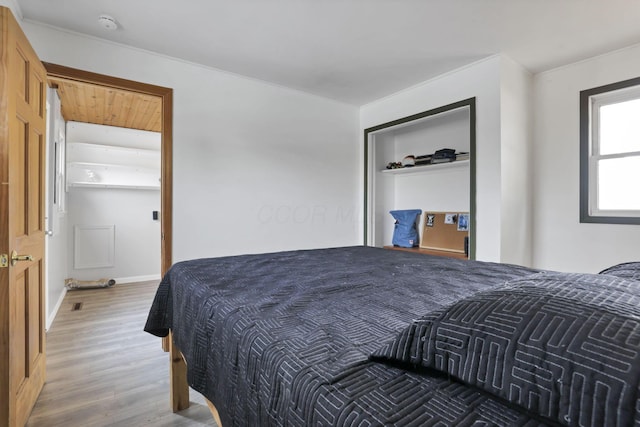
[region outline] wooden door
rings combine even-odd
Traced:
[[[24,426],[45,382],[44,279],[44,235],[45,105],[45,93],[46,75],[45,70],[8,8],[1,7],[0,13],[0,266],[0,426]]]

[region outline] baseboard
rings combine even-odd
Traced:
[[[116,284],[123,284],[148,281],[157,280],[159,281],[162,277],[158,274],[154,275],[136,276],[129,277],[115,278]]]
[[[62,291],[58,300],[55,306],[50,314],[47,318],[46,320],[45,331],[49,330],[63,302],[65,296],[67,292],[67,288],[63,288],[63,291]]]

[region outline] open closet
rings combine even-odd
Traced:
[[[468,236],[466,251],[470,259],[475,259],[475,97],[365,129],[365,245],[381,247],[391,247],[394,228],[394,218],[388,213],[393,210],[418,209],[422,211],[417,227],[420,233],[421,244],[412,249],[418,252],[423,243],[426,214],[455,216],[455,223],[462,216],[463,221],[469,221],[462,227],[458,226],[457,230],[464,230]],[[444,162],[433,161],[430,156],[442,149],[452,149],[456,156]],[[459,254],[459,242],[450,246],[454,254]],[[401,164],[408,156],[413,156],[406,166]],[[448,247],[442,255],[451,255]]]

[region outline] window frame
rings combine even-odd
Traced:
[[[598,111],[597,107],[625,100],[640,99],[640,77],[580,91],[580,223],[632,224],[640,224],[640,210],[627,211],[599,210],[595,206],[597,195],[597,160],[620,158],[633,156],[635,152],[621,154],[593,155],[592,150],[599,142],[596,137],[595,142],[593,136],[599,130]]]

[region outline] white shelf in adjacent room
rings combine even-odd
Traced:
[[[69,142],[67,146],[67,167],[66,176],[68,189],[75,188],[115,188],[145,190],[160,190],[161,185],[160,180],[161,173],[160,166],[161,155],[160,150],[127,147],[79,142]]]
[[[78,187],[117,188],[146,189],[160,190],[160,170],[155,168],[149,168],[124,165],[102,163],[86,162],[71,162],[67,164],[67,184],[69,188]]]
[[[73,188],[95,188],[116,189],[120,188],[125,189],[150,190],[154,190],[159,191],[161,186],[146,186],[126,184],[112,184],[89,182],[80,182],[76,181],[78,182],[69,183],[68,187]]]

